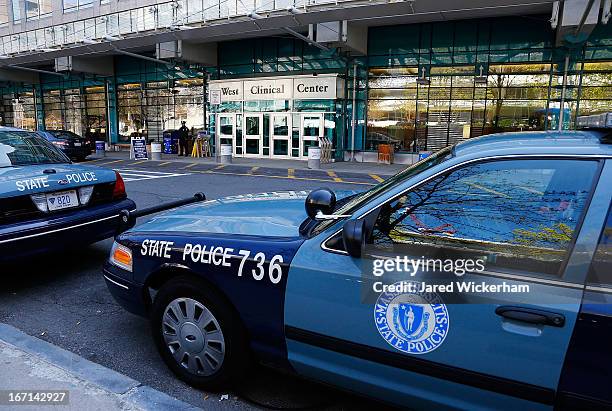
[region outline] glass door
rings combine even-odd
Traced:
[[[235,114],[218,114],[217,125],[218,123],[218,134],[219,144],[233,144],[234,142],[236,130],[235,129]]]
[[[244,136],[244,157],[262,157],[263,123],[263,116],[260,112],[259,114],[244,114],[244,126],[243,130]]]
[[[323,113],[305,113],[301,115],[301,149],[300,153],[302,159],[307,159],[308,155],[308,147],[313,146],[319,146],[319,137],[323,136]]]
[[[291,125],[291,118],[290,114],[273,114],[271,124],[271,136],[272,138],[271,157],[276,158],[290,158],[292,148],[290,134],[292,128]]]

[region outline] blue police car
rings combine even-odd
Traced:
[[[127,198],[124,183],[118,172],[94,166],[72,164],[63,152],[34,132],[8,127],[0,127],[0,250],[0,263],[39,253],[65,249],[69,247],[86,245],[115,235],[121,227],[119,213],[123,210],[135,210],[135,203]]]
[[[322,189],[311,192],[283,192],[236,196],[185,206],[154,218],[117,236],[103,275],[114,298],[129,311],[150,318],[154,341],[164,361],[180,379],[200,388],[215,389],[240,374],[250,359],[383,401],[414,409],[587,409],[611,407],[612,331],[612,137],[607,131],[535,132],[483,136],[440,150],[366,192],[345,195]]]

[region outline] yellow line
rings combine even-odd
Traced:
[[[125,161],[122,159],[118,160],[115,160],[108,162],[100,164],[101,165],[105,165],[121,162]]]
[[[255,166],[251,168],[249,172],[250,173],[252,174],[253,173],[260,168],[259,166]]]
[[[343,182],[343,180],[337,176],[337,174],[333,171],[327,171],[327,174],[331,177],[332,177],[335,182]]]
[[[171,162],[167,161],[169,162],[163,162],[156,165],[158,166],[162,166],[167,165],[173,163]]]
[[[379,176],[375,174],[369,174],[370,177],[379,182],[383,182],[385,180]]]
[[[208,170],[204,171],[195,170],[195,172],[205,174],[231,175],[239,176],[260,177],[270,178],[285,179],[291,179],[287,176],[261,175],[254,175],[247,173],[236,173],[220,172],[216,172],[212,170]],[[326,179],[313,178],[301,177],[293,177],[293,179],[309,181],[313,181],[330,182],[330,180]],[[351,184],[362,185],[373,186],[376,184],[363,182],[342,181],[343,184]]]
[[[288,168],[287,171],[287,178],[294,179],[295,177],[294,172],[296,171],[292,168]]]
[[[134,165],[140,164],[150,161],[148,160],[139,160],[141,161],[137,161],[131,164]]]
[[[224,168],[226,166],[224,165],[220,165],[216,167],[212,170],[219,170]]]
[[[508,198],[510,198],[510,196],[506,194],[487,188],[478,184],[472,183],[465,183],[468,185],[479,189],[486,192],[489,192],[496,195]]]
[[[199,163],[190,163],[190,164],[182,168],[185,169],[190,168],[195,166]]]

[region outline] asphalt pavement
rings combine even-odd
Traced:
[[[281,409],[382,409],[381,404],[260,367],[241,384],[221,393],[208,393],[194,389],[178,380],[164,365],[153,344],[148,321],[128,313],[116,304],[106,288],[101,275],[101,266],[107,256],[113,241],[109,239],[87,247],[39,257],[7,268],[3,273],[3,286],[0,290],[0,323],[7,323],[30,335],[53,344],[195,406],[205,408],[218,407],[221,403],[224,409],[276,408]],[[204,192],[211,199],[236,194],[290,190],[310,190],[324,185],[336,190],[364,190],[371,185],[344,183],[314,179],[277,178],[239,173],[202,173],[184,168],[186,164],[172,163],[159,167],[146,162],[140,165],[125,162],[116,162],[105,166],[123,170],[129,197],[141,208],[189,196],[198,191]]]

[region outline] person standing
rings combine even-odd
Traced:
[[[186,122],[182,120],[181,124],[182,124],[178,131],[179,131],[179,156],[187,156],[187,141],[189,133],[189,129],[186,126]]]

